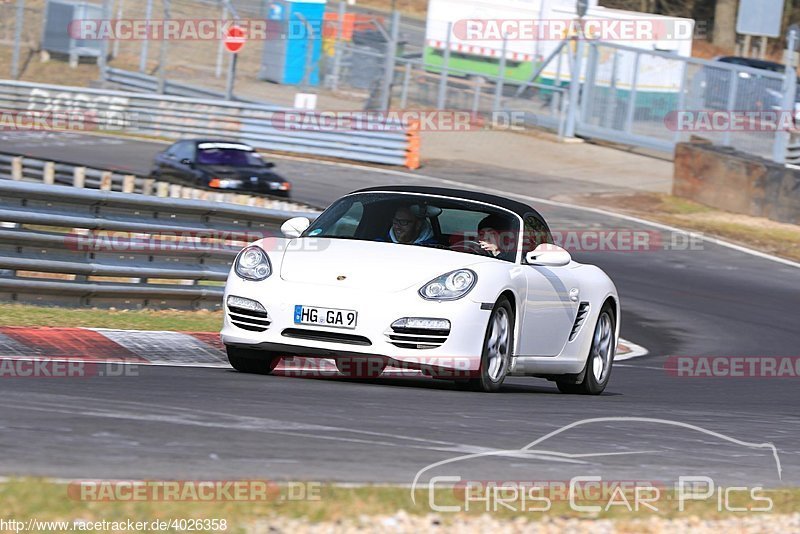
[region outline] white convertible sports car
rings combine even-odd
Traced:
[[[301,217],[286,221],[281,229],[286,238],[265,238],[243,249],[234,262],[225,290],[225,311],[222,337],[232,366],[242,372],[269,374],[284,355],[334,359],[340,372],[355,376],[378,376],[387,366],[417,369],[430,376],[454,380],[483,391],[498,391],[507,375],[535,376],[555,381],[562,392],[600,394],[609,382],[619,331],[620,308],[616,287],[600,268],[575,262],[567,251],[553,244],[549,229],[543,218],[529,205],[488,194],[430,187],[388,186],[357,191],[336,201],[313,222]]]

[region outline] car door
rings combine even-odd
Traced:
[[[195,143],[190,141],[185,141],[177,144],[174,157],[171,161],[172,165],[172,182],[186,185],[196,185],[196,181],[197,174],[195,170]]]
[[[524,216],[523,269],[527,284],[527,292],[522,306],[523,320],[519,333],[518,355],[551,357],[560,354],[568,339],[577,313],[579,302],[573,302],[570,297],[570,292],[577,287],[576,280],[569,267],[544,267],[525,264],[524,257],[542,243],[552,243],[549,229],[544,221],[536,214],[531,213]]]

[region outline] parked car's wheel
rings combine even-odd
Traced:
[[[514,310],[507,298],[501,297],[495,305],[489,319],[482,351],[480,368],[478,377],[470,380],[469,385],[471,389],[487,392],[498,392],[509,370],[513,354],[514,320]]]
[[[566,380],[557,381],[558,389],[563,393],[574,394],[599,395],[605,390],[610,378],[616,347],[616,325],[613,311],[610,303],[606,303],[602,309],[598,318],[593,335],[592,343],[584,370],[582,382],[576,383]]]
[[[233,368],[240,372],[246,373],[267,375],[272,373],[280,361],[280,357],[271,352],[248,349],[244,349],[236,347],[226,346],[226,350],[229,362]]]

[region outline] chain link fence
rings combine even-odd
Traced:
[[[286,31],[285,27],[271,26],[266,40],[249,40],[236,58],[235,98],[293,107],[297,93],[314,93],[318,110],[459,110],[486,117],[515,111],[523,116],[525,125],[548,128],[562,135],[578,135],[666,151],[693,135],[777,161],[784,161],[787,148],[800,146],[794,129],[777,131],[760,128],[704,128],[697,120],[700,114],[764,112],[793,112],[795,87],[781,70],[770,71],[733,63],[683,57],[673,53],[593,41],[567,40],[548,59],[542,56],[551,44],[524,52],[523,42],[496,42],[494,48],[466,49],[460,43],[427,40],[425,22],[330,2],[322,20],[310,22],[307,32]],[[224,50],[220,39],[187,39],[183,40],[116,40],[108,43],[109,65],[119,71],[138,72],[215,92],[224,97],[232,54]],[[109,18],[139,20],[271,20],[273,0],[102,0]],[[4,67],[14,76],[12,62],[19,73],[40,48],[46,0],[13,0],[0,3],[0,50]],[[306,73],[294,84],[272,83],[264,73],[274,66],[276,42],[310,37],[321,39],[320,51],[294,58]],[[576,72],[581,83],[571,83]]]

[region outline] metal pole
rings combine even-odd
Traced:
[[[399,38],[400,18],[400,14],[397,10],[392,13],[392,23],[390,40],[387,43],[386,58],[384,68],[384,76],[382,81],[381,100],[380,110],[388,111],[391,103],[391,94],[396,62],[396,57]]]
[[[498,77],[495,87],[495,90],[493,106],[493,111],[500,111],[501,107],[504,87],[504,79],[506,72],[506,59],[508,39],[504,33],[501,51],[501,55],[499,64]]]
[[[166,75],[167,45],[168,41],[164,38],[163,31],[159,49],[158,76],[158,92],[163,95],[166,91]],[[170,0],[163,0],[163,4],[164,20],[170,20]]]
[[[577,36],[577,43],[574,61],[572,63],[572,68],[570,76],[569,97],[569,103],[567,111],[567,121],[564,136],[568,138],[575,138],[576,126],[577,112],[580,101],[580,93],[581,85],[580,80],[583,49],[584,44],[582,35]]]
[[[797,88],[797,80],[795,75],[797,62],[797,54],[798,38],[800,38],[800,29],[796,25],[792,25],[789,30],[787,41],[787,49],[785,55],[786,70],[785,71],[783,87],[783,99],[781,111],[785,113],[794,110]],[[791,135],[789,131],[777,131],[773,151],[773,159],[776,163],[785,164],[787,157],[787,151],[789,146]]]
[[[735,69],[730,71],[731,78],[731,82],[729,86],[728,103],[727,110],[731,116],[736,109],[736,98],[738,86],[739,71]],[[724,133],[723,140],[723,146],[730,146],[732,137],[732,133],[730,128],[726,128]]]
[[[688,81],[689,62],[683,61],[683,69],[679,94],[679,99],[676,111],[681,112],[686,110],[686,89]],[[679,143],[682,138],[682,133],[679,128],[676,127],[674,139],[675,144]]]
[[[229,65],[226,87],[226,100],[233,100],[233,94],[235,75],[238,53],[233,53]]]
[[[215,70],[215,77],[220,78],[222,74],[222,70],[224,59],[224,39],[220,38],[218,45]],[[228,13],[227,6],[223,5],[222,16],[222,21],[227,21],[228,17]]]
[[[115,59],[119,54],[120,44],[120,39],[115,38],[113,46],[113,50],[112,55]],[[123,17],[123,8],[124,0],[118,0],[119,2],[117,12],[117,20],[121,20]]]
[[[147,67],[147,63],[149,48],[149,36],[142,41],[140,53],[139,72],[146,72]],[[145,13],[145,20],[149,23],[152,16],[153,0],[147,0],[146,4]]]
[[[19,76],[19,68],[22,34],[24,23],[24,10],[25,0],[17,0],[16,11],[14,37],[14,42],[12,54],[11,73],[11,78],[16,80]]]
[[[444,110],[446,103],[447,84],[448,72],[450,58],[450,52],[452,29],[453,23],[448,21],[447,34],[443,58],[443,62],[441,71],[437,101],[437,110]]]
[[[404,78],[401,96],[401,100],[400,109],[406,109],[407,105],[410,80],[412,73],[412,65],[410,60],[408,60],[405,65],[405,69]]]
[[[108,39],[102,39],[100,46],[100,55],[98,59],[98,63],[101,81],[105,81],[107,78],[107,69],[108,47]],[[102,7],[103,19],[108,20],[111,16],[111,0],[104,0]]]
[[[629,94],[629,99],[627,113],[624,129],[627,133],[631,133],[632,129],[632,125],[635,117],[637,90],[639,67],[641,55],[637,51],[634,64],[633,76],[631,88]]]
[[[339,85],[344,42],[344,23],[346,15],[346,5],[344,1],[339,2],[338,17],[338,23],[337,32],[335,40],[334,60],[333,69],[332,90],[337,92]]]

